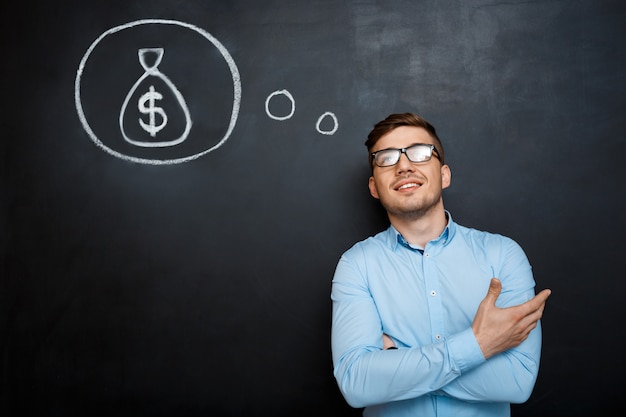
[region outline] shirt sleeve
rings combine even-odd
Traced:
[[[542,339],[541,326],[539,322],[537,327],[530,333],[528,338],[518,346],[494,356],[470,372],[464,374],[447,385],[440,391],[444,394],[461,400],[521,403],[527,400],[532,392],[538,374]],[[521,304],[532,298],[535,294],[534,288],[535,284],[528,259],[519,245],[510,239],[505,239],[503,244],[491,247],[490,261],[494,271],[494,275],[501,280],[503,288],[502,292],[496,303],[498,307],[503,308]]]
[[[411,348],[386,351],[382,350],[382,326],[375,302],[368,288],[366,275],[363,267],[364,263],[359,261],[359,253],[353,250],[350,256],[343,255],[338,264],[333,281],[331,296],[333,306],[332,329],[332,350],[334,365],[334,374],[344,398],[352,407],[363,407],[422,396],[435,392],[447,386],[464,372],[468,371],[485,362],[484,358],[470,329],[460,333],[443,342]]]
[[[519,346],[492,357],[480,366],[452,381],[440,391],[444,394],[461,400],[470,401],[524,403],[532,392],[537,377],[539,364],[539,352],[535,350],[541,344],[541,329],[539,324],[531,333],[528,339]]]

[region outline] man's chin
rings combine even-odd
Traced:
[[[422,218],[426,216],[430,213],[436,210],[438,204],[431,204],[427,205],[419,204],[396,206],[387,205],[383,204],[383,206],[391,218],[392,217],[408,221],[416,220]]]

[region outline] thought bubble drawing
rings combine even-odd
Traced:
[[[110,155],[132,162],[156,165],[175,164],[194,160],[219,148],[229,139],[237,122],[241,101],[242,88],[238,68],[227,49],[208,32],[191,24],[173,20],[155,19],[143,19],[114,27],[104,32],[91,44],[80,62],[75,81],[75,104],[81,124],[93,142]],[[296,110],[295,99],[287,89],[271,92],[265,101],[265,112],[270,119],[283,122],[292,118]],[[339,123],[335,114],[327,111],[316,120],[315,129],[321,135],[333,135],[338,129]],[[270,102],[278,97],[286,98],[290,104],[285,114],[276,114],[270,110]],[[119,97],[117,120],[113,123],[111,118],[113,97]],[[224,108],[222,100],[233,95],[232,109]],[[120,59],[121,66],[111,60],[111,55]],[[203,128],[193,130],[199,132],[194,135],[191,129],[201,124]],[[225,78],[232,80],[232,89],[228,90],[229,83]],[[186,87],[184,93],[179,87],[180,82]],[[190,95],[193,106],[188,105]]]
[[[338,122],[337,118],[334,113],[330,112],[326,112],[320,116],[317,121],[316,126],[316,130],[321,134],[328,135],[332,135],[337,131],[338,127]],[[321,125],[325,118],[331,118],[333,122],[333,128],[329,130],[323,130],[321,129]]]
[[[278,90],[271,93],[267,98],[265,102],[265,109],[267,116],[275,120],[282,121],[290,119],[294,115],[295,111],[295,100],[291,94],[288,90],[282,89],[284,90]],[[280,95],[285,96],[290,101],[291,105],[291,110],[287,115],[283,116],[277,116],[272,113],[269,108],[270,102],[272,98]]]
[[[265,107],[266,114],[272,119],[279,121],[284,121],[292,118],[295,112],[295,100],[292,94],[286,89],[278,90],[273,92],[266,98]],[[338,129],[338,119],[334,113],[327,111],[319,117],[316,123],[315,128],[318,133],[325,135],[333,135]],[[289,113],[283,116],[275,115],[270,109],[270,101],[277,96],[284,96],[289,100],[291,109]],[[333,127],[329,130],[322,130],[321,125],[327,117],[333,121]]]
[[[240,76],[237,66],[226,48],[208,32],[191,24],[174,20],[154,19],[144,19],[111,28],[100,35],[90,46],[80,62],[75,81],[75,104],[81,124],[93,142],[99,147],[113,156],[133,162],[156,165],[175,164],[196,159],[221,147],[230,137],[236,124],[240,107],[242,90]],[[83,84],[88,73],[92,84],[97,86],[98,79],[93,73],[106,71],[124,75],[122,70],[113,66],[104,65],[94,57],[95,63],[90,60],[105,44],[109,47],[126,48],[128,42],[120,42],[120,34],[159,25],[165,28],[181,29],[183,33],[176,32],[176,36],[184,36],[196,38],[200,34],[203,47],[201,56],[215,60],[211,50],[216,48],[227,67],[223,72],[232,80],[232,109],[218,114],[214,107],[205,106],[214,113],[191,114],[184,97],[175,84],[158,66],[166,62],[165,47],[147,45],[132,50],[143,68],[143,72],[139,71],[140,76],[130,90],[126,87],[125,99],[120,100],[119,122],[117,131],[112,131],[107,115],[94,114],[95,110],[107,105],[108,99],[86,109],[83,94]],[[190,142],[188,138],[192,124],[192,118],[203,120],[211,118],[221,118],[213,123],[224,125],[222,138],[211,138],[215,142],[204,143],[200,140]],[[110,92],[101,90],[97,92],[102,95]],[[199,85],[189,91],[201,90]],[[175,157],[168,156],[176,150]],[[115,50],[116,56],[123,54]],[[211,99],[203,97],[207,103]],[[162,42],[169,41],[163,37]],[[169,65],[171,69],[177,66]],[[211,91],[204,96],[210,96]],[[171,116],[177,114],[176,119]]]

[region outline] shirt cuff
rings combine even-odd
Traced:
[[[468,371],[485,362],[486,360],[471,328],[469,328],[461,332],[450,336],[447,341],[450,355],[453,362],[461,373]]]

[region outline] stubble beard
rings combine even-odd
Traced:
[[[383,201],[381,203],[387,212],[389,216],[405,221],[412,221],[420,219],[426,216],[436,208],[440,200],[439,198],[435,199],[429,199],[426,201],[411,202],[405,205],[393,205]]]

